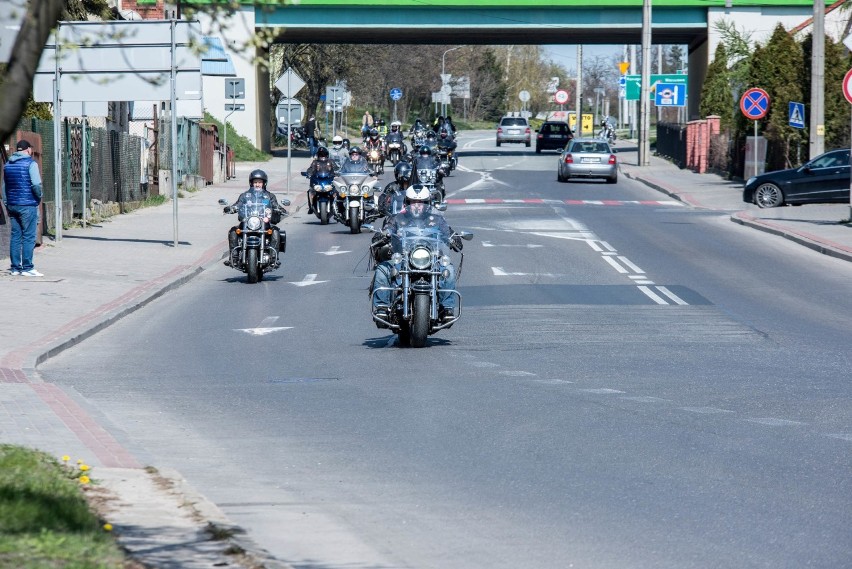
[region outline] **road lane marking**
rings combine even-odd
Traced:
[[[234,331],[243,332],[253,336],[263,336],[285,330],[291,329],[293,327],[275,327],[271,326],[279,319],[279,316],[271,316],[263,319],[259,326],[255,328],[237,329],[233,329]]]
[[[301,287],[324,283],[329,281],[319,281],[315,280],[318,274],[307,274],[302,281],[294,282],[291,281],[290,284]]]
[[[646,295],[652,300],[658,304],[667,306],[668,302],[649,289],[647,286],[638,286],[637,288]]]
[[[770,426],[795,426],[807,424],[802,422],[777,418],[767,417],[765,418],[751,418],[745,419],[746,421]]]
[[[656,288],[661,292],[668,297],[678,305],[688,305],[688,303],[677,296],[664,286],[657,286]]]
[[[612,257],[606,256],[601,257],[609,264],[618,272],[621,274],[627,274],[628,270],[623,267]]]

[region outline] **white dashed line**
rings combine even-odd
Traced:
[[[665,287],[663,286],[657,286],[657,289],[674,302],[679,305],[688,305],[688,303],[680,298]]]
[[[776,418],[766,417],[768,418],[749,418],[745,421],[771,426],[794,426],[807,424],[802,422],[782,419]]]
[[[659,296],[651,290],[646,286],[638,286],[637,288],[652,300],[656,303],[660,305],[667,305],[668,303],[667,301]]]
[[[689,412],[701,414],[725,414],[734,413],[734,411],[723,409],[711,407],[683,407],[682,410]]]

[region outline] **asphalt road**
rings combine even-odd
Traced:
[[[852,482],[852,415],[848,337],[852,312],[852,267],[728,222],[724,214],[693,210],[629,180],[556,183],[555,153],[537,155],[522,147],[494,148],[492,138],[462,140],[461,168],[447,181],[450,225],[471,231],[460,281],[464,310],[459,324],[431,338],[425,349],[402,349],[368,318],[368,232],[355,236],[339,225],[323,226],[302,211],[287,221],[288,249],[282,269],[256,286],[228,267],[218,267],[40,367],[44,379],[75,388],[92,411],[125,433],[122,442],[149,464],[174,467],[273,554],[299,568],[647,568],[852,567]]]

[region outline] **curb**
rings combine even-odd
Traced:
[[[730,216],[731,221],[738,224],[782,237],[813,250],[828,256],[839,259],[852,262],[852,251],[849,251],[836,244],[826,243],[813,236],[798,233],[776,226],[769,222],[758,220],[745,212],[738,212]]]

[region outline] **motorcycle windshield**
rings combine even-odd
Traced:
[[[427,246],[430,250],[440,252],[443,248],[444,238],[441,227],[435,223],[431,215],[426,215],[421,218],[411,219],[405,225],[399,224],[395,233],[391,235],[391,246],[393,251],[401,253],[412,250],[416,247],[422,245]]]
[[[330,172],[321,172],[313,175],[311,179],[311,184],[318,184],[325,185],[330,184],[334,177],[334,174]]]
[[[347,186],[352,186],[350,185],[356,184],[360,186],[364,184],[370,176],[370,174],[362,172],[349,173],[345,172],[341,172],[340,176]]]
[[[241,222],[255,216],[262,219],[271,217],[272,210],[271,207],[271,201],[268,199],[259,199],[257,200],[252,200],[240,203],[237,208],[238,212],[238,218]]]

